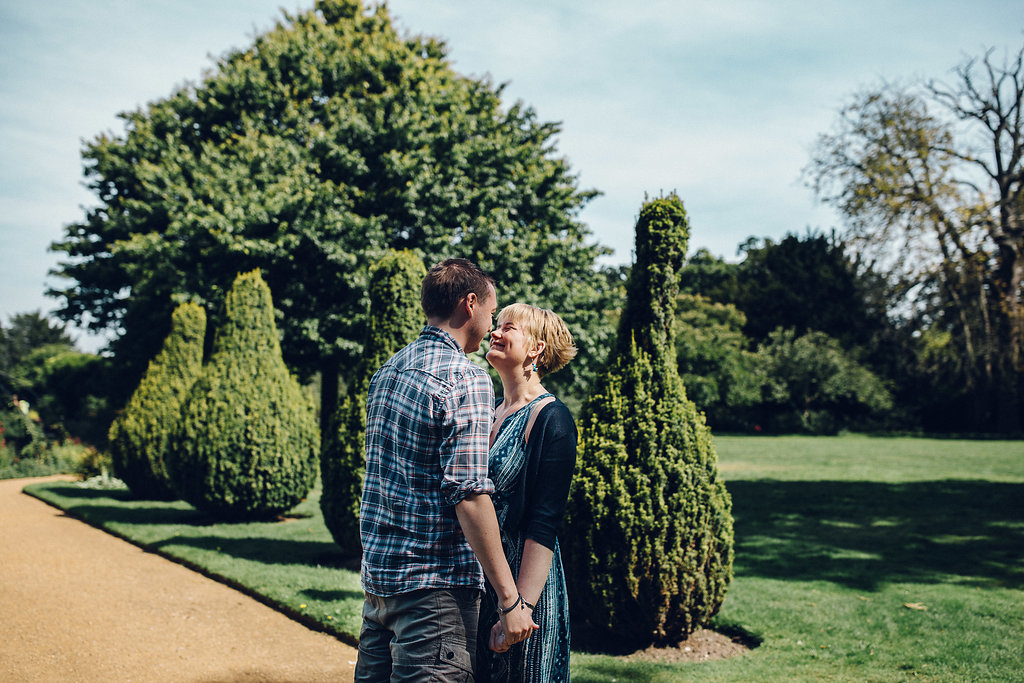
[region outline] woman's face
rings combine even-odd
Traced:
[[[506,365],[522,365],[533,359],[527,355],[532,350],[530,341],[520,325],[512,320],[504,319],[498,321],[497,327],[490,333],[490,345],[486,357],[491,366]]]

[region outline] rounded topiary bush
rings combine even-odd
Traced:
[[[196,507],[219,517],[234,519],[257,519],[270,517],[288,510],[305,498],[315,481],[319,443],[319,435],[312,403],[284,364],[274,320],[271,293],[258,270],[239,275],[226,297],[223,325],[216,331],[211,358],[196,382],[183,409],[179,437],[179,456],[171,462],[170,474],[181,497]]]
[[[150,363],[138,386],[129,399],[124,409],[114,420],[109,431],[109,450],[114,474],[126,483],[136,496],[147,499],[172,500],[177,498],[166,466],[176,455],[174,436],[180,425],[181,410],[183,403],[202,370],[206,315],[202,307],[192,302],[178,305],[172,315],[171,329],[160,352]]]
[[[347,394],[338,407],[324,441],[321,459],[321,477],[323,490],[320,503],[325,523],[335,541],[346,554],[360,554],[359,510],[365,466],[364,443],[366,420],[365,406],[370,379],[377,369],[402,347],[414,340],[424,323],[420,300],[420,288],[426,273],[422,260],[410,251],[390,251],[371,269],[368,289],[370,304],[363,356],[350,381]]]
[[[704,417],[687,397],[677,368],[672,333],[679,272],[685,253],[688,228],[682,202],[674,195],[645,203],[636,226],[635,259],[627,290],[628,300],[620,322],[617,345],[610,355],[607,369],[583,406],[580,423],[580,451],[568,508],[568,530],[563,543],[575,641],[599,647],[638,647],[679,642],[708,621],[720,609],[732,574],[733,536],[730,498],[717,472],[717,458]]]

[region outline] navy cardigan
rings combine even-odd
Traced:
[[[531,429],[525,452],[526,462],[508,499],[509,507],[503,530],[513,537],[521,535],[553,550],[558,530],[562,523],[576,459],[577,433],[575,423],[568,408],[558,398],[542,407]]]

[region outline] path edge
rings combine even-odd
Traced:
[[[297,622],[311,630],[326,634],[347,645],[358,648],[358,639],[347,634],[330,628],[312,617],[295,610],[232,579],[198,565],[186,559],[178,557],[128,537],[123,534],[92,521],[43,497],[34,491],[28,490],[28,486],[43,485],[50,482],[42,481],[30,481],[21,489],[21,493],[37,500],[63,513],[69,517],[130,544],[149,554],[156,555],[233,589]]]

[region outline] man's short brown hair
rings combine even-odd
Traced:
[[[471,292],[476,294],[481,301],[487,297],[489,285],[493,287],[493,279],[471,261],[458,258],[450,258],[432,267],[423,281],[421,291],[421,305],[428,319],[449,320],[459,302]]]

